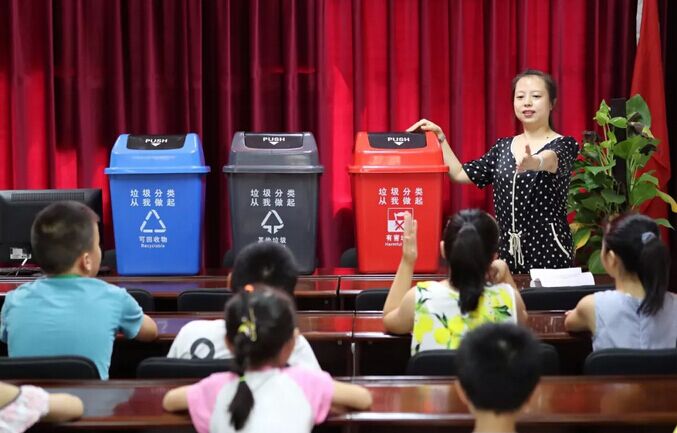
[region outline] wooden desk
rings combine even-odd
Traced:
[[[310,341],[333,340],[350,340],[352,337],[354,313],[350,312],[315,312],[299,311],[297,315],[297,325],[302,334]],[[172,342],[180,329],[187,323],[194,320],[206,320],[223,319],[224,315],[220,313],[156,313],[150,315],[158,325],[159,334],[159,340]]]
[[[658,431],[671,432],[677,422],[677,376],[659,376],[634,378],[612,377],[544,377],[520,417],[518,431],[589,431],[604,428],[614,431]],[[406,432],[421,431],[421,427],[426,427],[426,431],[467,431],[473,425],[473,418],[459,398],[450,379],[414,378],[356,378],[352,381],[369,387],[375,400],[371,411],[334,415],[316,431],[350,427],[350,431],[389,432]],[[85,415],[79,420],[61,425],[64,430],[124,429],[129,430],[151,429],[159,431],[191,431],[188,413],[170,414],[162,411],[161,400],[167,390],[190,382],[161,380],[147,381],[112,381],[106,382],[56,382],[39,384],[54,392],[67,392],[80,396],[85,403]],[[53,431],[54,425],[43,424],[37,429]]]
[[[103,280],[127,289],[145,289],[154,296],[157,311],[176,311],[176,299],[181,292],[188,290],[201,289],[230,290],[227,283],[227,277],[219,275],[195,276],[186,277],[164,276],[135,277],[105,276]],[[299,310],[333,310],[338,309],[337,295],[339,282],[338,276],[313,276],[299,278],[295,288],[294,296]],[[34,280],[36,277],[7,277],[0,279],[0,306],[4,299],[4,294],[24,283]]]
[[[373,375],[402,374],[406,369],[406,365],[410,356],[411,335],[399,335],[387,334],[383,326],[382,313],[358,313],[355,317],[353,329],[355,375]],[[584,359],[592,351],[589,333],[582,333],[570,334],[564,328],[564,311],[544,311],[542,312],[529,312],[528,326],[541,341],[554,345],[558,351],[562,373],[572,374],[581,372]]]
[[[297,325],[304,336],[309,342],[322,368],[334,375],[353,375],[353,354],[351,350],[353,323],[353,312],[302,312],[297,314]],[[152,356],[166,356],[173,341],[180,329],[187,323],[194,320],[208,320],[223,319],[223,313],[154,313],[150,315],[158,325],[159,337],[157,341],[144,343],[125,339],[120,336],[115,343],[111,362],[110,375],[114,378],[135,378],[136,368],[142,360]]]
[[[334,375],[403,375],[410,355],[411,336],[387,334],[383,328],[382,314],[376,313],[328,312],[298,312],[298,327],[310,343],[322,367]],[[151,315],[158,325],[159,339],[152,343],[140,343],[119,338],[116,342],[110,376],[120,378],[133,377],[138,363],[150,356],[165,356],[179,330],[187,323],[193,320],[207,320],[222,319],[223,315],[219,313],[156,313]],[[564,314],[560,311],[530,313],[529,326],[541,340],[554,345],[559,354],[562,373],[572,374],[581,372],[583,360],[591,350],[590,336],[586,333],[570,334],[564,330]]]

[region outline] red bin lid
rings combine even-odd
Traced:
[[[348,167],[348,173],[443,173],[448,171],[448,167],[444,165],[441,147],[433,132],[419,133],[402,133],[398,132],[370,133],[362,131],[357,133],[354,154],[354,164]]]

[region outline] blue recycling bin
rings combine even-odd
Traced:
[[[185,135],[135,135],[123,134],[119,136],[111,152],[110,165],[104,172],[109,176],[118,273],[122,275],[194,275],[200,272],[201,244],[204,210],[205,176],[211,169],[204,165],[204,155],[198,134],[189,133]]]

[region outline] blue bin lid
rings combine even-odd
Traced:
[[[103,171],[108,175],[127,174],[185,174],[196,173],[201,174],[210,172],[210,167],[205,166],[203,152],[199,136],[195,133],[190,133],[183,135],[140,135],[120,134],[111,152],[110,166]]]
[[[250,133],[239,131],[234,134],[229,155],[228,164],[223,167],[223,173],[323,173],[323,166],[319,164],[319,160],[316,143],[313,134],[309,132],[289,133]]]

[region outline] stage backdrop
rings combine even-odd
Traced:
[[[1,189],[103,187],[108,201],[108,180],[103,173],[115,138],[121,133],[154,134],[197,132],[202,137],[207,163],[213,169],[207,180],[206,245],[207,266],[217,266],[230,241],[225,177],[221,173],[234,131],[310,131],[315,134],[325,171],[320,180],[318,254],[322,266],[337,265],[340,252],[354,244],[351,185],[346,166],[351,163],[355,132],[402,130],[422,116],[441,124],[461,161],[481,156],[499,137],[516,133],[509,82],[516,73],[528,67],[549,71],[560,84],[554,119],[557,131],[580,138],[582,130],[592,128],[592,116],[601,98],[628,96],[635,49],[635,1],[539,0],[238,0],[229,1],[211,0],[0,0],[0,185]],[[471,187],[446,186],[444,209],[447,214],[465,207],[491,208],[490,192]],[[113,248],[109,209],[105,216],[107,248]]]

